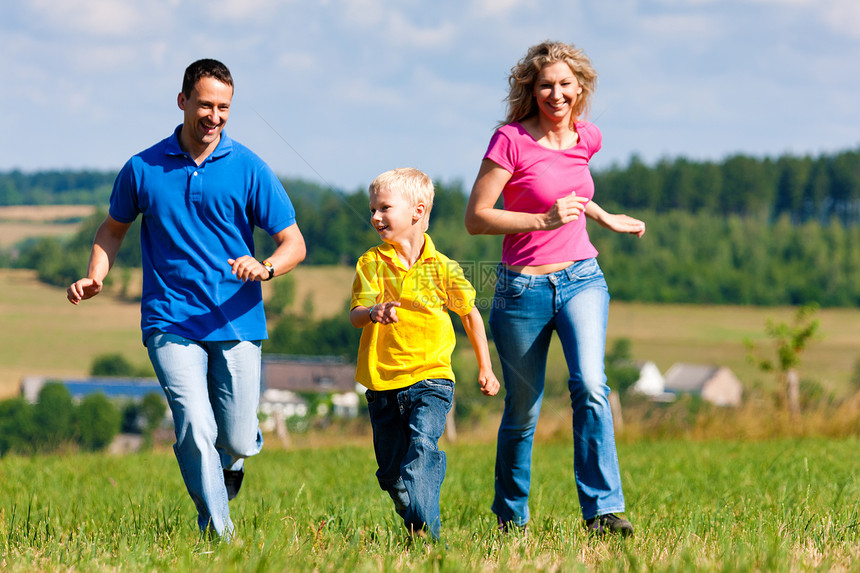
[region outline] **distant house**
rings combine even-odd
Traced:
[[[82,379],[55,379],[39,376],[27,376],[22,380],[21,393],[26,400],[32,403],[37,402],[39,392],[46,383],[53,382],[59,383],[65,386],[75,401],[79,401],[85,396],[95,393],[102,393],[110,399],[120,401],[138,401],[150,393],[155,393],[163,398],[163,391],[156,378],[91,377]]]
[[[656,364],[652,361],[647,361],[641,366],[639,378],[632,387],[632,392],[643,394],[650,397],[656,401],[671,401],[675,399],[675,395],[665,391],[665,380]]]
[[[355,366],[338,357],[284,356],[264,356],[262,366],[262,384],[261,411],[270,411],[286,416],[307,414],[307,403],[298,395],[303,393],[330,394],[334,414],[343,417],[353,417],[358,415],[359,400],[355,378]],[[306,404],[303,414],[300,405],[301,401]]]
[[[342,417],[353,417],[358,415],[359,398],[354,378],[355,366],[338,357],[270,356],[264,356],[262,362],[260,411],[270,418],[277,417],[285,419],[295,416],[304,417],[310,414],[308,402],[301,394],[325,394],[330,397],[330,409],[334,415]],[[156,378],[93,377],[77,379],[56,379],[40,376],[27,376],[22,380],[21,395],[31,403],[37,402],[39,392],[47,382],[61,383],[68,389],[75,402],[90,394],[101,392],[111,399],[125,402],[138,401],[148,394],[153,392],[164,398],[163,391]]]
[[[729,368],[709,365],[703,365],[683,363],[676,363],[665,374],[665,391],[676,394],[687,393],[700,395],[702,399],[719,406],[738,406],[742,403],[743,385]]]

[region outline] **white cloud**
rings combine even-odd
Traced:
[[[270,22],[272,17],[285,15],[278,12],[290,12],[282,10],[290,3],[282,0],[218,0],[214,1],[199,2],[199,5],[194,7],[194,11],[205,15],[207,19],[225,22],[235,22],[236,20]],[[178,5],[178,0],[173,1]]]
[[[394,12],[389,15],[387,26],[387,34],[395,45],[418,47],[426,49],[444,47],[448,46],[457,32],[457,26],[451,22],[446,22],[436,26],[417,26],[406,16],[400,12]]]
[[[501,18],[506,16],[520,7],[530,3],[523,0],[475,0],[473,9],[479,16]]]
[[[824,21],[831,26],[832,29],[847,36],[855,38],[860,38],[860,3],[856,0],[833,0],[829,2],[823,2],[824,16]]]
[[[142,24],[148,20],[141,10],[142,3],[131,0],[102,0],[95,2],[88,0],[30,0],[28,7],[35,18],[38,26],[44,26],[62,34],[70,33],[106,38],[116,38],[140,35]],[[153,13],[160,13],[159,7],[149,3],[147,7]]]
[[[363,29],[367,29],[379,24],[384,18],[386,13],[393,8],[387,7],[385,0],[342,0],[342,4],[334,9],[341,14],[342,20],[350,25]]]
[[[860,3],[856,0],[756,0],[763,4],[770,4],[794,7],[806,11],[809,17],[819,20],[835,32],[848,37],[860,38]]]

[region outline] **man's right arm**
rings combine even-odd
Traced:
[[[67,298],[73,304],[77,305],[81,301],[91,298],[101,292],[104,280],[113,264],[131,223],[121,223],[108,215],[97,231],[93,244],[86,277],[78,280],[67,289]]]

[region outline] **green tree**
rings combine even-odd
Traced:
[[[33,439],[36,432],[33,408],[24,398],[19,397],[0,401],[0,456],[12,451],[22,453],[28,453],[33,451]]]
[[[132,377],[136,375],[136,370],[134,366],[124,355],[117,353],[112,353],[108,354],[103,354],[95,357],[90,370],[91,376],[122,377]]]
[[[616,391],[619,395],[623,394],[636,383],[639,377],[639,370],[633,362],[632,353],[632,345],[630,339],[626,338],[619,338],[614,341],[612,346],[605,356],[605,370],[609,386]]]
[[[272,293],[265,305],[266,315],[269,317],[276,317],[281,315],[287,307],[293,304],[296,294],[296,283],[294,275],[288,273],[278,277],[272,281]]]
[[[73,435],[74,406],[71,395],[64,384],[53,382],[47,382],[40,391],[34,409],[34,420],[35,426],[34,441],[37,449],[49,451],[59,448],[62,444],[70,441]]]
[[[748,360],[764,372],[775,372],[780,386],[784,389],[785,401],[789,412],[794,418],[800,415],[800,380],[797,370],[800,364],[800,356],[810,342],[816,336],[819,326],[819,321],[813,318],[819,307],[813,304],[800,307],[797,311],[792,324],[767,320],[764,333],[771,339],[774,349],[774,358],[759,358],[754,344],[750,340],[745,341],[748,351]]]
[[[154,430],[161,424],[165,417],[167,409],[167,406],[163,395],[154,392],[150,392],[144,396],[140,404],[140,414],[144,421],[144,425],[143,430],[145,435],[151,435]]]
[[[103,393],[99,392],[85,396],[75,411],[75,425],[77,438],[82,447],[91,450],[98,450],[108,446],[119,432],[121,425],[121,415],[119,410]]]

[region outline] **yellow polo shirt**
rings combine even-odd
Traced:
[[[475,305],[475,290],[465,277],[460,265],[437,251],[429,235],[424,234],[425,243],[420,257],[409,270],[397,255],[393,246],[385,244],[369,249],[358,261],[353,286],[350,308],[394,301],[402,303],[396,310],[399,322],[386,325],[371,323],[363,328],[357,360],[356,381],[372,390],[386,390],[402,388],[428,378],[455,379],[451,366],[451,355],[455,346],[455,336],[448,309],[462,316],[469,313]]]

